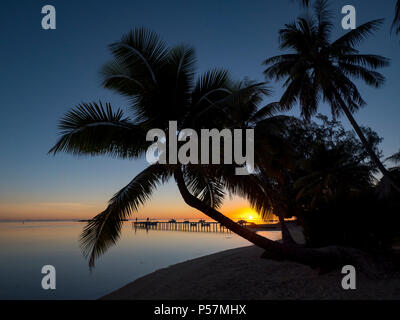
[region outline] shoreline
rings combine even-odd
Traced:
[[[367,279],[363,274],[357,274],[357,290],[344,290],[341,286],[342,276],[340,270],[319,276],[316,271],[307,266],[287,261],[276,261],[260,258],[263,250],[255,246],[247,246],[239,248],[227,250],[176,264],[157,270],[134,281],[98,299],[101,300],[244,300],[333,300],[371,300],[400,299],[400,276],[376,280]]]

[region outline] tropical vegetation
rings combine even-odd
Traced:
[[[269,82],[235,81],[225,69],[213,69],[197,76],[195,70],[196,59],[194,49],[188,46],[168,47],[155,32],[142,28],[134,29],[109,47],[113,59],[102,67],[103,86],[127,98],[129,105],[129,113],[102,102],[82,103],[71,110],[60,121],[60,137],[49,153],[67,152],[75,155],[108,156],[131,160],[137,159],[144,155],[152,142],[146,141],[146,134],[151,129],[158,128],[168,132],[170,120],[178,121],[177,136],[183,128],[202,129],[255,129],[255,170],[251,175],[235,176],[235,165],[191,164],[151,164],[136,176],[110,200],[106,209],[98,214],[85,226],[80,239],[83,252],[93,268],[96,259],[118,240],[124,220],[138,212],[160,185],[171,179],[175,181],[185,203],[203,213],[237,234],[265,250],[263,257],[292,260],[325,270],[347,263],[359,265],[366,273],[370,271],[369,254],[392,255],[392,245],[399,237],[398,225],[400,169],[395,166],[387,170],[381,160],[379,145],[382,139],[371,129],[359,126],[352,114],[366,104],[353,81],[359,79],[378,89],[385,80],[376,70],[389,65],[389,60],[379,55],[359,53],[357,45],[373,33],[381,24],[381,20],[369,21],[334,41],[330,39],[332,23],[326,1],[315,1],[314,16],[302,17],[280,30],[280,49],[291,49],[291,52],[264,60],[266,80],[283,81],[284,92],[279,102],[270,101],[270,86]],[[220,211],[224,198],[231,194],[245,197],[264,219],[276,213],[282,226],[283,242],[272,241],[233,221]],[[304,230],[306,245],[296,243],[285,223],[285,218],[295,217]],[[317,114],[321,101],[329,103],[333,119]],[[337,119],[342,114],[346,115],[356,132],[347,131]],[[301,118],[283,114],[295,106],[300,105]],[[400,156],[398,152],[385,161],[399,164]],[[220,149],[220,157],[224,158],[224,150]],[[379,180],[379,171],[384,175]]]

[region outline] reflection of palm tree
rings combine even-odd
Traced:
[[[195,59],[193,49],[182,46],[168,49],[157,35],[144,29],[138,29],[123,37],[121,41],[110,46],[114,60],[103,67],[104,86],[129,98],[134,117],[133,121],[124,115],[122,110],[113,111],[111,106],[93,103],[80,105],[66,115],[60,123],[62,136],[51,150],[52,153],[67,152],[78,155],[108,155],[125,159],[138,158],[146,152],[150,142],[146,142],[146,134],[149,129],[158,128],[168,132],[169,119],[178,120],[179,130],[188,127],[197,130],[204,128],[220,128],[226,124],[233,126],[229,115],[242,100],[251,101],[255,104],[266,91],[263,84],[247,83],[236,84],[230,80],[227,72],[223,70],[211,70],[194,82],[194,65]],[[280,244],[265,238],[237,224],[216,210],[220,205],[224,196],[224,186],[234,193],[247,196],[254,205],[261,209],[265,202],[251,176],[235,176],[233,167],[216,166],[212,171],[213,166],[194,165],[190,166],[153,164],[145,169],[111,199],[107,208],[87,224],[81,236],[81,245],[92,267],[96,258],[103,253],[118,240],[122,225],[122,219],[128,216],[147,200],[158,185],[173,176],[186,203],[199,210],[229,229],[257,245],[272,251],[281,251]],[[263,110],[251,114],[261,121],[274,107],[270,106]]]
[[[299,18],[296,23],[287,24],[285,28],[280,31],[280,49],[292,49],[293,53],[281,55],[266,59],[265,64],[269,67],[264,71],[267,77],[279,80],[284,79],[286,89],[281,98],[280,102],[283,107],[289,110],[298,102],[300,105],[302,116],[309,120],[317,111],[321,98],[330,104],[333,116],[339,116],[342,112],[346,115],[370,156],[375,164],[386,178],[391,181],[393,185],[400,193],[400,189],[390,177],[389,173],[371,147],[354,118],[352,114],[365,104],[355,84],[351,81],[350,77],[362,80],[367,84],[378,88],[384,83],[384,77],[374,70],[388,65],[388,59],[381,56],[369,54],[361,54],[355,47],[382,24],[382,20],[376,20],[368,22],[347,33],[332,43],[329,39],[333,25],[330,12],[327,8],[325,0],[317,0],[315,6],[315,17]]]

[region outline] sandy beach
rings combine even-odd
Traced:
[[[102,299],[125,299],[143,300],[160,299],[164,300],[183,299],[229,299],[248,300],[257,299],[261,300],[296,299],[400,299],[400,276],[376,280],[367,279],[363,274],[357,274],[357,290],[344,291],[341,286],[342,276],[339,271],[323,275],[319,275],[309,267],[290,262],[278,262],[259,258],[263,251],[254,245],[225,251],[184,262],[156,271],[137,280],[101,298]]]

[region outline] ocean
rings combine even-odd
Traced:
[[[79,247],[79,235],[86,223],[70,221],[42,221],[38,222],[0,222],[0,299],[96,299],[131,282],[140,277],[161,268],[191,259],[229,249],[250,245],[248,241],[232,233],[212,232],[198,232],[159,230],[148,230],[140,228],[134,228],[132,222],[125,222],[123,228],[121,237],[118,243],[97,260],[95,268],[91,271]],[[55,267],[56,273],[56,290],[43,290],[42,285],[42,280],[45,275],[41,272],[44,265],[51,265]],[[267,231],[264,235],[274,240],[280,239],[281,235],[279,231]]]

